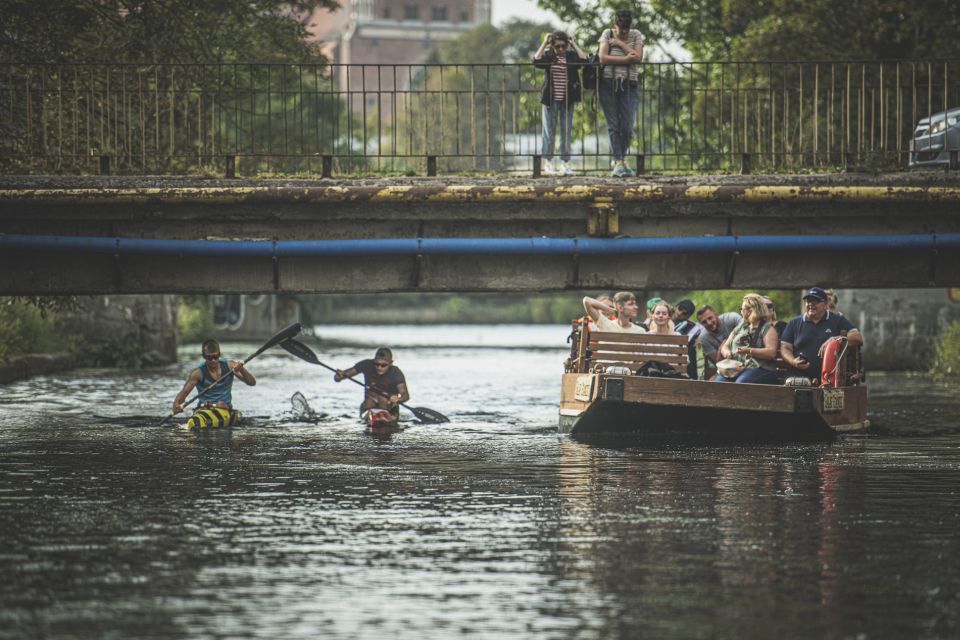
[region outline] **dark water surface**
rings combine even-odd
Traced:
[[[0,387],[0,638],[446,638],[462,635],[487,638],[954,638],[960,636],[960,403],[957,390],[913,375],[870,376],[872,433],[814,445],[606,447],[557,438],[556,423],[564,328],[402,328],[329,331],[346,343],[317,349],[322,360],[341,367],[368,356],[379,339],[393,342],[417,406],[429,406],[452,416],[451,425],[416,425],[385,440],[366,435],[354,417],[361,390],[347,383],[334,384],[326,371],[271,350],[250,365],[261,384],[235,390],[236,404],[253,418],[235,428],[194,433],[157,425],[195,359],[192,349],[175,368],[134,372],[82,371]],[[316,424],[291,421],[289,396],[298,389],[326,419]],[[242,358],[257,346],[224,344],[225,355]]]

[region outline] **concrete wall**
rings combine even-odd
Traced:
[[[281,295],[218,295],[212,297],[214,325],[220,340],[256,341],[268,339],[284,327],[300,321],[300,306],[296,297]]]
[[[156,351],[171,362],[176,361],[177,335],[177,295],[106,295],[80,299],[85,310],[70,317],[68,323],[70,331],[82,336],[88,342],[120,338],[134,333],[145,351]]]
[[[953,302],[945,289],[853,289],[838,291],[838,309],[849,317],[864,335],[865,343],[863,358],[867,370],[926,370],[931,366],[938,332],[954,320],[960,320],[960,304]]]

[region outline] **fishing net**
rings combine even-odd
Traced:
[[[311,408],[303,394],[298,391],[293,394],[291,398],[291,417],[292,421],[311,423],[316,423],[321,420],[321,416]]]

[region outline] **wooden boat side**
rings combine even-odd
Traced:
[[[792,434],[804,437],[826,437],[837,432],[850,432],[865,429],[869,424],[866,418],[866,387],[852,386],[831,390],[807,387],[743,384],[633,376],[567,373],[562,376],[560,415],[560,432],[574,434],[640,432],[736,432]]]

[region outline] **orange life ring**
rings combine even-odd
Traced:
[[[821,379],[821,387],[829,387],[836,388],[841,386],[839,368],[839,360],[846,341],[844,337],[835,337],[828,340],[825,344],[822,360]]]

